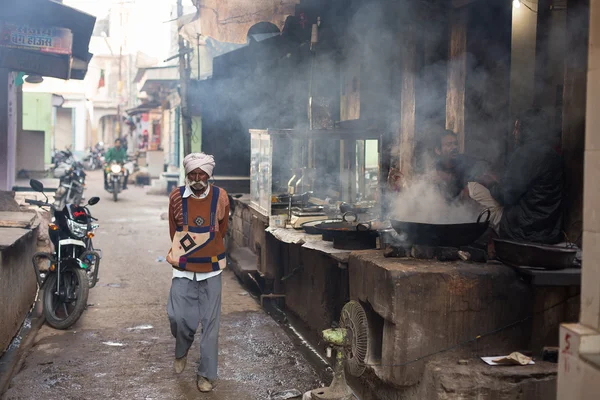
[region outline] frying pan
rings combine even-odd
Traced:
[[[491,214],[490,210],[486,208],[478,217],[476,223],[446,224],[433,224],[409,222],[394,220],[391,221],[393,227],[397,233],[406,237],[405,242],[417,245],[443,247],[460,247],[469,245],[483,235],[488,227]],[[484,214],[487,214],[485,221],[481,221]]]
[[[329,220],[323,220],[307,222],[301,225],[301,226],[307,234],[313,234],[315,235],[322,234],[322,232],[320,229],[316,228],[316,225],[319,225],[323,223],[333,223],[338,222],[340,221],[335,219],[331,219]]]
[[[499,239],[494,239],[494,243],[496,254],[499,260],[510,266],[520,266],[553,270],[563,269],[573,267],[577,252],[577,250],[568,248],[530,243],[523,243],[509,240]]]
[[[344,214],[342,222],[332,222],[315,225],[315,227],[323,233],[323,240],[334,242],[334,248],[338,249],[351,250],[368,249],[376,247],[376,242],[377,232],[371,230],[371,222],[361,223],[357,222],[358,218],[354,212]],[[355,222],[348,222],[348,216],[355,216]]]

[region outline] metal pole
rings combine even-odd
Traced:
[[[183,134],[183,142],[184,156],[185,156],[191,153],[191,119],[188,112],[187,95],[187,86],[189,82],[189,70],[186,66],[186,60],[185,56],[187,52],[185,43],[183,38],[180,34],[178,38],[179,50],[179,63],[180,85],[181,110]],[[183,17],[183,9],[182,0],[177,0],[177,14],[178,18]]]
[[[122,135],[122,127],[121,106],[122,90],[123,86],[122,77],[122,58],[123,54],[122,53],[123,49],[120,45],[119,64],[119,70],[118,75],[119,73],[118,84],[118,96],[117,115],[118,121],[117,125],[118,137],[120,139]]]
[[[122,124],[121,109],[122,89],[123,85],[122,78],[122,69],[123,47],[123,35],[124,37],[123,28],[123,12],[122,8],[124,3],[120,2],[119,5],[119,15],[120,21],[119,21],[121,32],[119,56],[118,75],[118,84],[117,93],[118,97],[117,102],[117,138],[120,139],[122,135]]]
[[[200,50],[200,34],[197,34],[197,62],[198,72],[197,80],[199,81],[201,78],[201,72],[200,74],[201,69]]]

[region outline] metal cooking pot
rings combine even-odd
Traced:
[[[552,270],[556,270],[574,267],[577,250],[575,249],[531,243],[522,243],[514,241],[501,239],[494,239],[494,244],[497,258],[507,265],[515,267],[520,266]]]
[[[391,223],[394,230],[405,238],[404,242],[417,245],[443,247],[458,247],[466,246],[472,243],[484,234],[488,227],[491,214],[490,210],[486,208],[478,217],[476,223],[446,224],[433,224],[410,222],[392,220]],[[481,221],[484,214],[487,214],[485,221]]]

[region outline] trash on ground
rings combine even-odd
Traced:
[[[534,365],[535,363],[530,356],[528,357],[518,352],[514,352],[509,355],[505,356],[485,357],[480,358],[489,365],[493,366],[504,365]]]
[[[118,347],[122,347],[125,345],[123,344],[118,342],[114,342],[110,341],[108,342],[104,342],[102,343],[108,346]]]
[[[161,263],[166,261],[166,258],[162,256],[160,256],[156,258],[156,262]]]
[[[290,390],[279,391],[281,392],[272,393],[269,398],[271,400],[284,400],[297,398],[303,395],[302,394],[302,393],[296,389],[288,389]]]
[[[128,331],[142,330],[146,330],[153,329],[153,326],[151,325],[140,325],[138,326],[127,328]]]

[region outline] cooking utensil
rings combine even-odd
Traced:
[[[358,216],[354,213],[345,213],[341,222],[332,222],[315,225],[315,227],[323,233],[323,240],[333,241],[335,249],[352,250],[370,249],[376,247],[376,242],[377,232],[370,230],[371,222],[361,223],[358,222]],[[349,222],[348,220],[350,216],[354,216],[354,222]]]
[[[522,243],[514,241],[502,239],[494,239],[496,255],[502,262],[510,266],[519,266],[553,270],[569,268],[574,266],[577,250],[568,248],[531,243]]]
[[[445,247],[460,247],[468,245],[472,243],[484,234],[488,227],[491,214],[490,210],[486,208],[478,217],[476,223],[446,224],[432,224],[391,220],[392,226],[403,238],[405,242],[418,245]],[[487,214],[485,221],[481,221],[484,214]]]

